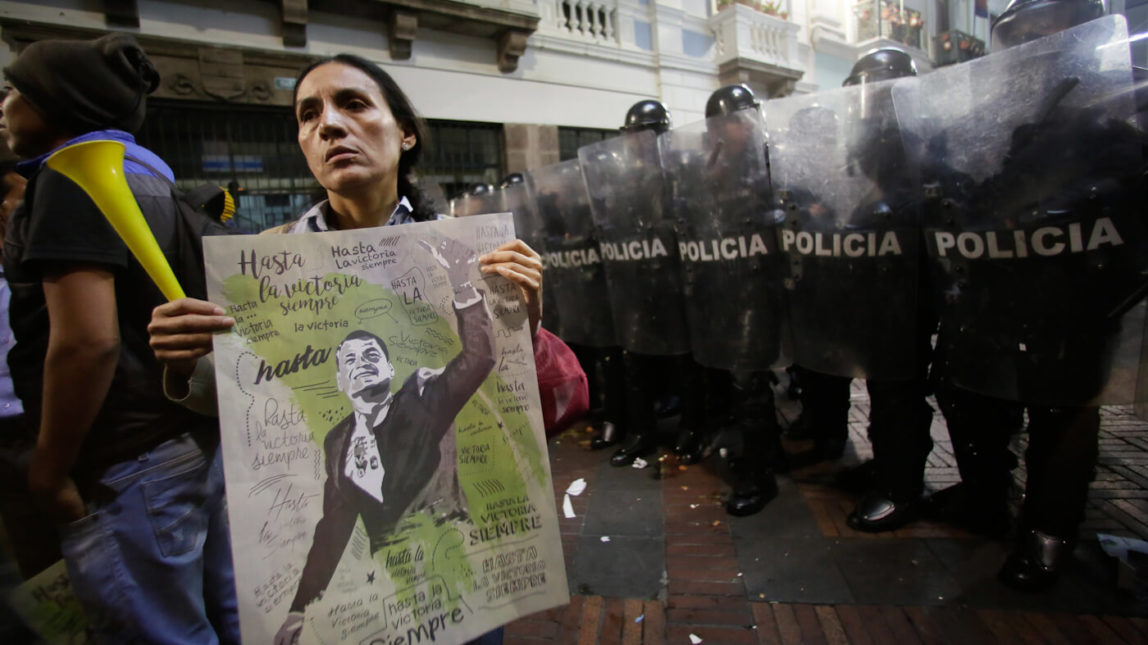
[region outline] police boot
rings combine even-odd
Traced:
[[[618,449],[610,459],[611,466],[622,467],[631,465],[637,458],[647,456],[652,453],[657,449],[657,443],[655,435],[652,433],[647,434],[637,434],[631,437],[622,448]]]
[[[749,463],[745,458],[730,460],[730,468],[736,480],[725,506],[728,514],[739,517],[752,515],[760,511],[773,499],[778,495],[778,487],[773,472],[764,464]]]
[[[998,573],[998,580],[1007,586],[1021,591],[1032,592],[1048,591],[1057,581],[1061,571],[1071,557],[1074,545],[1072,541],[1031,529],[1021,535],[1017,546]]]
[[[879,491],[874,491],[862,498],[846,518],[847,525],[854,530],[873,533],[894,530],[916,519],[920,514],[921,501],[919,497],[899,499]]]
[[[600,434],[592,439],[590,446],[592,450],[600,450],[616,444],[621,440],[623,433],[617,425],[609,420],[602,423],[602,430]]]

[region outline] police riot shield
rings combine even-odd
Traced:
[[[527,174],[534,190],[535,200],[543,229],[546,271],[544,292],[549,289],[554,293],[558,316],[558,335],[567,342],[595,347],[608,347],[616,345],[605,276],[590,211],[589,199],[578,160],[571,160],[534,170]]]
[[[503,212],[502,203],[502,198],[496,190],[477,194],[465,193],[451,201],[451,214],[455,217],[464,217],[474,215]]]
[[[671,355],[688,353],[689,349],[677,248],[672,228],[663,210],[664,183],[658,155],[656,133],[646,129],[580,148],[578,152],[591,196],[592,214],[600,237],[602,257],[609,285],[616,333],[623,348],[636,353],[652,355]]]
[[[543,325],[555,334],[559,329],[559,316],[554,285],[550,281],[550,272],[546,271],[546,249],[543,225],[532,190],[528,181],[511,184],[497,192],[501,198],[500,211],[513,213],[516,236],[542,256],[544,268],[543,292]]]
[[[921,170],[925,245],[939,282],[935,291],[942,323],[933,367],[941,378],[953,385],[998,398],[1045,405],[1078,405],[1129,400],[1139,367],[1143,330],[1125,315],[1136,309],[1148,287],[1148,232],[1145,225],[1142,151],[1146,136],[1136,126],[1126,29],[1123,16],[1109,16],[960,65],[896,84],[892,93],[912,167]]]
[[[788,269],[785,291],[792,321],[794,362],[816,372],[841,376],[893,380],[923,376],[932,330],[927,313],[919,313],[919,203],[906,164],[890,93],[894,80],[769,101],[765,105],[780,251]]]
[[[758,110],[746,109],[673,130],[661,135],[661,153],[670,188],[669,199],[675,221],[682,264],[691,346],[695,359],[705,366],[735,370],[764,370],[787,359],[787,335],[782,288],[782,265],[778,262],[775,224],[770,207],[770,190],[762,120]]]

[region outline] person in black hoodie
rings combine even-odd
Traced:
[[[174,234],[178,213],[170,192],[171,170],[156,155],[136,144],[131,134],[141,126],[146,112],[146,96],[158,86],[159,75],[135,40],[125,34],[110,34],[93,41],[41,41],[28,46],[4,72],[11,88],[3,101],[0,128],[29,180],[24,203],[12,216],[4,249],[5,271],[12,289],[10,320],[17,341],[8,358],[14,384],[29,419],[40,430],[29,468],[29,488],[44,511],[61,525],[62,550],[74,590],[84,607],[96,642],[238,643],[239,633],[217,423],[167,400],[162,392],[161,369],[147,342],[151,310],[165,299],[83,188],[44,164],[57,149],[90,140],[114,140],[126,146],[126,180],[161,248],[170,256],[176,252]]]

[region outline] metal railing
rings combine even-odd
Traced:
[[[256,232],[296,218],[321,195],[320,188],[308,168],[297,143],[297,130],[292,110],[286,107],[268,108],[163,100],[149,101],[147,118],[137,137],[138,141],[164,159],[172,168],[179,188],[188,190],[207,183],[228,187],[236,199],[236,223],[241,229]]]
[[[719,64],[731,59],[742,58],[790,68],[799,67],[797,59],[797,37],[799,26],[779,16],[767,14],[738,4],[727,7],[710,18],[710,25],[714,32],[717,60]]]

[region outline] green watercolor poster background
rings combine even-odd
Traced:
[[[419,368],[441,369],[461,351],[447,274],[417,241],[459,240],[482,254],[513,238],[512,219],[502,215],[323,234],[247,236],[207,240],[206,251],[211,298],[237,320],[233,332],[216,336],[216,375],[244,642],[270,642],[291,603],[322,507],[323,441],[328,431],[351,413],[350,401],[335,385],[335,348],[351,330],[365,329],[385,340],[394,372],[392,392]],[[534,372],[532,346],[518,289],[499,276],[484,278],[474,264],[471,281],[483,294],[494,319],[496,367],[455,418],[454,451],[447,451],[425,499],[452,488],[454,468],[466,508],[436,503],[406,514],[382,547],[372,555],[361,519],[323,596],[308,607],[301,642],[403,642],[431,638],[437,643],[464,642],[520,615],[568,602],[568,597]]]

